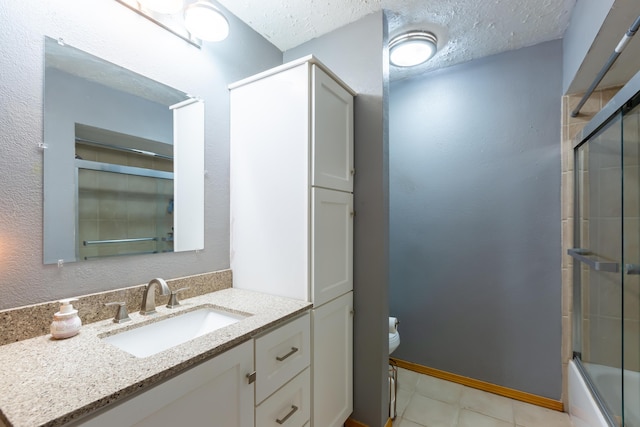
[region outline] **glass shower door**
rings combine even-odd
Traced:
[[[622,199],[623,195],[622,164],[622,117],[620,113],[594,136],[576,150],[576,207],[575,236],[576,249],[572,250],[574,259],[575,297],[579,299],[575,326],[582,332],[575,335],[580,338],[576,345],[576,350],[601,406],[607,407],[613,425],[620,425],[623,413],[622,396],[622,297],[621,293],[623,276],[620,266],[622,259]]]
[[[621,297],[622,301],[622,317],[623,401],[623,425],[629,427],[640,427],[640,151],[639,147],[640,105],[624,114],[622,130],[623,176],[623,268]]]

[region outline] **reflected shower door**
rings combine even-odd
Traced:
[[[78,226],[76,247],[79,261],[106,257],[167,252],[172,252],[173,220],[172,209],[173,193],[173,180],[154,176],[145,176],[107,171],[78,168],[77,185]]]

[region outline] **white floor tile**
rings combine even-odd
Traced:
[[[449,403],[456,403],[460,400],[464,386],[455,383],[424,375],[420,375],[416,385],[415,392],[423,396],[432,398],[433,399]]]
[[[397,413],[397,417],[402,417],[405,410],[408,405],[410,400],[413,393],[409,391],[398,388],[397,397],[396,409]]]
[[[501,420],[485,415],[465,409],[461,409],[458,422],[457,427],[513,427],[514,423]]]
[[[393,427],[425,427],[421,424],[415,423],[411,421],[406,419],[398,418],[393,423]]]
[[[411,399],[403,415],[403,420],[407,420],[422,424],[429,427],[455,427],[457,421],[458,409],[457,404],[451,404],[435,400],[418,394],[414,394]]]
[[[399,389],[406,390],[411,392],[415,391],[416,385],[418,380],[420,376],[418,373],[401,368],[398,368],[398,374],[397,381]]]
[[[527,427],[571,427],[572,425],[568,414],[517,401],[514,401],[514,410],[515,422],[518,426]]]
[[[510,423],[514,422],[513,404],[511,399],[474,389],[465,387],[460,400],[460,404],[461,408],[469,409],[478,413],[484,414]]]

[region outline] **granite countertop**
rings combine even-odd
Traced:
[[[117,324],[109,320],[83,325],[78,336],[63,340],[54,340],[48,335],[0,346],[0,423],[10,427],[60,426],[170,377],[196,364],[219,354],[288,319],[309,309],[311,303],[233,288],[183,300],[178,308],[170,309],[159,304],[156,315],[142,316],[137,312],[130,314],[131,322]],[[101,340],[105,336],[199,307],[204,305],[250,315],[236,323],[148,357],[138,358]]]

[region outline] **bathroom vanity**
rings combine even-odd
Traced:
[[[305,313],[282,326],[277,326],[268,331],[147,390],[140,394],[71,425],[91,427],[107,427],[115,425],[153,426],[178,425],[187,421],[189,425],[213,425],[247,427],[272,425],[280,421],[284,425],[301,426],[308,422],[310,413],[309,348],[309,314]]]
[[[309,303],[245,290],[227,289],[184,300],[178,308],[157,307],[158,313],[151,316],[131,315],[132,322],[117,324],[107,320],[83,326],[78,336],[64,340],[54,340],[48,335],[0,346],[0,364],[13,367],[0,380],[0,388],[12,392],[0,394],[0,409],[8,427],[60,426],[163,425],[219,425],[245,427],[274,425],[279,420],[288,425],[304,425],[310,415],[310,324]],[[137,357],[106,342],[105,337],[142,327],[170,316],[179,316],[202,307],[209,307],[244,316],[240,321],[144,358]]]

